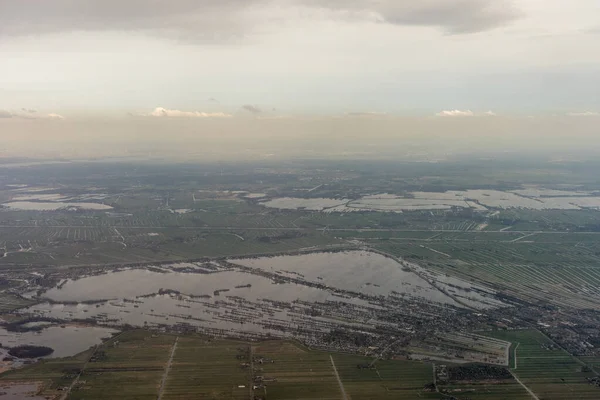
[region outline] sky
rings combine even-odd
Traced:
[[[463,117],[483,115],[534,115],[553,113],[584,117],[600,113],[600,2],[596,0],[299,0],[0,0],[0,118],[60,120],[85,115],[142,115],[155,118],[224,118],[240,116],[271,118],[298,115],[382,114]]]
[[[578,158],[582,153],[600,155],[600,1],[594,0],[120,0],[0,0],[0,157],[168,157],[182,159],[271,159],[291,156],[443,159],[447,154],[528,151]]]

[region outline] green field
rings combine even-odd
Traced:
[[[600,389],[588,383],[586,378],[596,376],[591,372],[582,372],[583,363],[560,348],[543,334],[535,330],[516,330],[514,331],[497,331],[486,333],[486,335],[512,342],[516,351],[516,367],[511,369],[515,375],[541,399],[553,400],[574,399],[600,399]]]
[[[380,360],[373,364],[373,369],[358,369],[357,364],[370,364],[372,360],[364,357],[348,355],[334,355],[333,357],[347,393],[353,399],[416,399],[420,398],[429,399],[437,399],[441,396],[434,392],[428,392],[424,390],[425,385],[433,383],[432,365],[413,361],[396,361]]]
[[[163,399],[189,399],[193,398],[206,399],[249,399],[251,379],[249,370],[240,368],[241,361],[235,357],[244,353],[239,350],[245,350],[249,347],[247,343],[232,341],[218,341],[196,337],[179,337],[170,372],[167,378]]]
[[[438,384],[439,394],[430,386],[434,381],[432,364],[415,361],[397,360],[376,360],[363,356],[310,350],[296,342],[280,341],[247,342],[228,340],[218,340],[198,335],[182,335],[158,334],[143,330],[124,332],[96,348],[67,359],[50,359],[22,369],[5,373],[0,376],[1,381],[35,381],[44,383],[42,394],[49,397],[66,392],[58,389],[69,387],[81,370],[81,376],[69,393],[68,399],[157,399],[164,379],[161,399],[248,399],[252,397],[287,400],[306,399],[343,399],[342,392],[334,370],[334,364],[344,391],[349,399],[385,400],[438,399],[442,396],[454,396],[458,399],[525,400],[530,396],[514,379],[454,381]],[[508,340],[519,339],[518,366],[514,371],[525,384],[545,399],[594,399],[598,389],[584,382],[586,375],[580,372],[580,365],[561,350],[556,350],[542,356],[538,350],[541,343],[552,343],[535,331],[510,332],[494,332],[492,336]],[[555,364],[553,372],[543,371]],[[170,353],[174,355],[169,368]]]
[[[157,399],[175,340],[177,344],[162,395],[162,399],[249,399],[251,395],[259,397],[266,395],[270,399],[342,399],[342,393],[334,371],[332,359],[336,366],[343,386],[349,397],[355,399],[390,399],[439,398],[433,393],[424,391],[424,385],[432,382],[432,365],[413,361],[376,361],[374,369],[358,369],[356,365],[370,363],[373,358],[313,351],[293,342],[281,341],[269,341],[254,343],[226,340],[217,340],[198,335],[180,336],[155,334],[141,329],[121,334],[92,350],[87,351],[75,357],[63,359],[50,359],[22,369],[5,373],[0,376],[1,381],[28,381],[45,382],[42,395],[51,396],[64,392],[57,389],[69,387],[81,370],[81,376],[70,392],[68,399],[90,400],[111,398],[128,399]],[[253,362],[253,375],[249,366],[251,353]],[[252,385],[265,385],[253,390]]]

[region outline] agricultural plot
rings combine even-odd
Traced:
[[[439,236],[425,242],[390,241],[372,240],[368,242],[377,248],[394,255],[446,273],[495,285],[504,292],[534,303],[547,302],[579,308],[587,308],[598,309],[600,297],[600,248],[597,235],[592,233],[568,234],[538,234],[522,235],[515,239],[494,241],[453,240]]]
[[[346,392],[353,399],[396,399],[400,400],[407,399],[440,399],[440,394],[435,392],[429,385],[433,384],[433,372],[432,365],[415,361],[380,360],[373,363],[373,358],[338,354],[333,356],[338,371]]]
[[[254,365],[255,374],[264,376],[268,399],[341,399],[342,395],[332,366],[329,354],[322,352],[315,352],[309,351],[292,343],[275,341],[260,343],[253,346],[253,354],[257,357],[264,358],[264,362],[259,362]],[[260,389],[257,394],[261,393],[265,389]]]
[[[49,398],[54,398],[64,394],[64,388],[69,386],[76,377],[78,373],[84,366],[92,353],[92,350],[88,350],[73,357],[63,358],[54,358],[46,359],[36,364],[19,369],[6,372],[0,375],[0,381],[5,382],[21,382],[25,383],[32,382],[40,382],[41,386],[39,395]]]
[[[438,385],[439,389],[445,394],[459,399],[486,400],[532,400],[531,395],[518,383],[512,378],[507,380],[473,380],[466,382],[455,382],[445,385]]]
[[[511,349],[514,353],[514,367],[512,371],[521,381],[541,399],[553,400],[572,399],[600,399],[600,388],[590,384],[587,379],[596,375],[592,372],[588,372],[583,362],[573,357],[539,332],[534,330],[516,330],[514,331],[502,331],[486,332],[486,335],[512,342],[515,346]]]
[[[213,399],[250,399],[252,381],[249,369],[240,367],[241,363],[248,363],[249,347],[247,343],[231,341],[216,341],[193,336],[194,337],[180,337],[174,355],[162,397],[164,399],[188,399],[192,398]]]
[[[0,292],[0,313],[4,313],[8,312],[31,305],[34,302],[6,293]]]
[[[123,333],[92,350],[71,358],[46,360],[41,363],[2,375],[0,380],[21,382],[38,381],[44,382],[43,395],[57,395],[59,388],[67,388],[75,381],[79,371],[83,371],[69,393],[68,399],[99,399],[112,398],[135,399],[156,399],[161,392],[161,399],[245,399],[265,396],[270,399],[343,399],[340,382],[349,398],[374,399],[438,399],[439,395],[424,386],[433,382],[432,365],[413,361],[377,360],[372,368],[357,368],[372,363],[373,358],[313,351],[293,342],[269,341],[254,343],[226,340],[217,340],[195,335],[179,335],[176,348],[174,335],[154,334],[140,329]],[[168,369],[170,356],[173,349],[173,358]],[[338,372],[339,382],[334,371],[334,365]]]
[[[175,337],[166,335],[154,335],[145,331],[134,331],[123,334],[99,347],[90,361],[86,365],[80,379],[70,392],[69,399],[102,399],[111,398],[132,399],[155,399]]]

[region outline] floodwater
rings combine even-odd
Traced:
[[[292,284],[274,284],[271,280],[261,276],[237,271],[224,271],[210,274],[167,272],[163,273],[154,272],[143,269],[131,269],[101,275],[86,277],[75,281],[70,280],[60,289],[55,288],[46,292],[43,297],[59,302],[77,302],[99,300],[127,299],[157,293],[161,290],[175,290],[183,294],[195,296],[213,296],[215,290],[229,290],[225,293],[229,296],[239,296],[249,300],[256,300],[260,298],[267,298],[278,301],[311,300],[315,301],[324,300],[328,294],[319,290],[304,286]],[[242,287],[250,284],[252,287]]]
[[[12,201],[14,202],[3,203],[2,205],[10,209],[32,211],[54,211],[62,209],[75,208],[89,210],[105,210],[112,209],[112,207],[108,205],[98,203],[80,202],[45,202],[23,201]]]
[[[485,308],[503,305],[492,297],[495,292],[462,280],[444,275],[434,274],[415,264],[405,262],[404,267],[394,260],[376,253],[365,251],[350,251],[341,253],[316,253],[293,256],[283,256],[233,260],[234,263],[267,271],[277,271],[284,275],[300,277],[305,280],[319,283],[345,290],[379,296],[388,296],[394,294],[407,295],[438,303],[456,305],[457,303],[450,297],[430,284],[431,281],[468,305],[477,308]]]
[[[508,209],[513,208],[534,209],[538,210],[551,209],[577,209],[588,208],[595,209],[600,208],[600,196],[594,196],[592,192],[557,190],[538,188],[529,188],[513,191],[485,190],[475,190],[436,192],[411,192],[409,198],[387,193],[368,195],[352,201],[327,198],[276,198],[260,203],[267,207],[282,209],[300,209],[329,212],[346,212],[367,211],[396,212],[422,210],[448,210],[454,207],[470,208],[479,211],[486,211],[490,208]]]
[[[466,303],[474,307],[484,309],[502,304],[494,301],[492,292],[474,291],[470,283],[451,278],[440,276],[440,285],[445,287],[445,293],[430,284],[436,277],[421,270],[414,272],[418,267],[407,263],[403,266],[394,260],[375,253],[364,251],[332,252],[248,259],[232,259],[227,263],[210,262],[210,265],[187,263],[161,266],[162,272],[139,269],[127,269],[69,280],[65,284],[46,291],[42,297],[51,301],[30,307],[27,311],[40,316],[64,319],[94,318],[99,324],[112,325],[129,324],[139,326],[173,325],[183,323],[196,327],[208,333],[218,333],[223,330],[264,335],[289,336],[301,329],[312,331],[327,331],[341,323],[357,327],[376,324],[390,324],[388,316],[403,307],[424,307],[430,315],[447,306],[462,307]]]
[[[42,296],[56,302],[78,302],[132,298],[157,293],[162,290],[173,290],[186,295],[195,296],[213,296],[214,290],[227,290],[227,296],[240,296],[247,300],[254,301],[262,298],[271,300],[289,302],[298,300],[305,301],[324,301],[329,295],[328,291],[300,284],[288,283],[274,284],[273,280],[256,274],[233,270],[226,270],[215,273],[180,273],[167,270],[163,273],[140,269],[130,269],[68,281],[60,289],[52,288]],[[324,285],[340,290],[376,296],[386,296],[394,294],[404,294],[434,302],[449,304],[455,303],[452,299],[434,287],[418,275],[403,267],[394,260],[375,253],[364,251],[351,251],[347,252],[317,253],[289,256],[266,257],[253,259],[232,259],[231,263],[306,282]]]
[[[266,257],[254,259],[238,259],[231,262],[246,266],[272,272],[276,272],[292,277],[297,277],[310,282],[322,283],[329,286],[344,290],[372,295],[389,295],[393,292],[421,297],[430,301],[450,304],[454,301],[433,287],[426,281],[411,271],[403,270],[401,265],[394,260],[375,253],[363,251],[349,251],[351,252],[317,253],[289,256]]]
[[[316,198],[298,198],[286,197],[284,198],[277,198],[261,203],[263,205],[270,208],[285,209],[302,209],[316,211],[321,211],[331,207],[342,206],[349,201],[346,199]]]
[[[21,400],[25,399],[36,400],[44,400],[45,397],[35,395],[38,391],[38,384],[34,383],[2,382],[4,383],[0,383],[0,400]]]
[[[55,350],[48,358],[55,358],[72,356],[86,350],[92,346],[101,343],[101,338],[107,338],[118,331],[103,327],[74,326],[68,325],[63,328],[59,326],[52,326],[44,329],[38,332],[10,332],[3,328],[0,328],[0,343],[5,347],[13,347],[21,345],[29,345],[48,346]]]

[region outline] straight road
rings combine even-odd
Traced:
[[[159,390],[158,397],[157,395],[157,400],[161,400],[164,392],[164,389],[166,385],[166,381],[171,368],[172,362],[177,346],[178,341],[178,337],[177,337],[172,347],[170,356],[166,366],[165,371],[162,378],[161,383]]]
[[[333,358],[331,354],[330,357],[330,358],[334,373],[339,384],[343,400],[348,400],[348,397],[346,393],[342,382],[340,378],[336,367]]]

